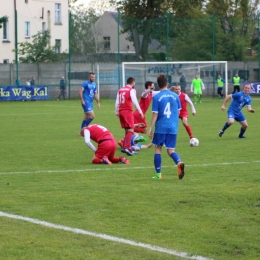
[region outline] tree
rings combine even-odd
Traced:
[[[133,42],[135,47],[136,55],[144,60],[148,60],[148,47],[155,39],[163,46],[168,46],[170,51],[170,56],[175,60],[207,60],[211,59],[220,60],[230,60],[237,61],[246,59],[247,48],[250,46],[256,48],[257,41],[257,13],[260,0],[170,0],[166,1],[162,0],[110,0],[117,5],[117,10],[122,13],[123,32],[129,32],[129,40]],[[215,38],[212,38],[214,32]]]
[[[0,17],[0,28],[2,28],[2,23],[4,23],[8,21],[8,17],[6,16],[2,16],[4,17]]]
[[[189,14],[189,10],[194,7],[202,7],[203,0],[130,0],[118,0],[120,1],[111,0],[111,2],[117,6],[117,10],[122,14],[122,23],[124,28],[123,31],[124,33],[128,32],[130,35],[128,39],[134,43],[135,51],[137,56],[144,60],[148,59],[149,44],[152,44],[155,40],[161,44],[157,47],[166,46],[167,36],[167,17],[179,14],[178,15],[182,17],[187,17]],[[170,30],[169,32],[171,36],[176,35],[176,30]]]
[[[101,44],[98,40],[98,34],[94,26],[99,17],[95,12],[94,8],[86,8],[82,6],[72,6],[71,8],[72,16],[71,27],[70,44],[73,55],[74,54],[97,53]]]
[[[33,43],[27,42],[18,43],[18,44],[20,48],[17,51],[19,56],[20,54],[19,61],[23,63],[37,63],[52,62],[56,62],[62,60],[66,58],[67,54],[65,53],[60,54],[56,52],[57,48],[61,47],[59,45],[49,46],[50,39],[51,37],[50,33],[47,29],[46,31],[40,31],[35,35],[32,36],[33,39],[32,42]]]
[[[254,37],[257,26],[257,18],[258,8],[260,1],[258,0],[211,0],[206,6],[205,12],[209,13],[216,12],[216,46],[218,57],[218,59],[223,59],[237,61],[242,61],[246,59],[247,48],[252,47],[253,44],[256,44],[253,37]]]
[[[158,38],[158,26],[162,26],[165,21],[164,16],[169,8],[168,1],[166,0],[149,0],[145,1],[139,0],[126,0],[114,1],[112,0],[111,3],[117,5],[117,10],[121,13],[123,28],[123,33],[128,33],[129,35],[128,40],[133,41],[135,49],[136,55],[138,57],[142,60],[148,60],[148,48],[150,42],[151,44],[152,39]],[[157,35],[155,38],[152,34]]]

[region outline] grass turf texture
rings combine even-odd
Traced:
[[[178,179],[176,166],[163,150],[162,164],[162,180],[151,179],[155,172],[153,166],[153,148],[143,150],[133,157],[129,157],[131,164],[91,165],[92,152],[85,144],[83,138],[77,136],[83,115],[79,101],[0,102],[1,125],[0,150],[1,158],[0,181],[0,211],[46,221],[57,224],[109,235],[214,259],[260,259],[260,207],[259,170],[260,166],[259,151],[259,121],[260,101],[254,97],[252,107],[256,110],[255,114],[248,113],[244,107],[243,111],[249,124],[245,139],[238,139],[240,124],[234,123],[220,139],[217,134],[227,120],[227,113],[220,110],[222,102],[218,99],[203,99],[203,104],[196,105],[197,115],[189,118],[194,135],[200,142],[198,147],[189,147],[189,139],[184,127],[180,124],[176,150],[186,165],[186,172],[183,180]],[[133,246],[50,228],[18,220],[0,217],[0,259],[181,259],[180,257]],[[101,99],[101,110],[95,109],[96,117],[93,122],[107,127],[118,141],[123,135],[118,119],[114,114],[114,101]],[[150,109],[147,115],[149,124],[151,115]],[[118,146],[117,155],[121,154]]]

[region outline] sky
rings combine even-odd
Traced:
[[[79,5],[80,4],[88,5],[91,1],[92,0],[79,0],[75,3]]]
[[[83,4],[87,6],[90,2],[93,2],[93,0],[79,0],[75,3],[78,5]],[[99,1],[94,1],[97,2],[102,1],[107,2],[110,0],[97,0]]]
[[[109,4],[109,0],[79,0],[73,5],[79,5],[83,4],[85,8],[86,7],[89,7],[91,2],[91,7],[98,10],[102,13],[105,11],[115,11],[115,8],[111,7]],[[104,4],[105,2],[105,6]]]

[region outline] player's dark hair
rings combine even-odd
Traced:
[[[150,81],[146,81],[145,84],[145,89],[149,89],[147,88],[153,84],[154,83]]]
[[[135,78],[134,77],[130,77],[128,78],[126,83],[129,84],[133,84],[131,83],[135,82]]]
[[[159,75],[157,78],[158,87],[161,88],[163,88],[167,86],[168,85],[168,81],[166,76],[164,75]]]
[[[93,72],[89,72],[89,77],[91,75],[95,75],[95,73]]]

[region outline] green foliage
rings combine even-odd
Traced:
[[[2,28],[2,23],[7,22],[8,21],[8,17],[6,16],[2,16],[4,17],[0,17],[0,28]]]
[[[163,52],[149,52],[149,59],[159,61],[166,61],[166,54]]]
[[[47,29],[46,31],[40,31],[35,35],[32,36],[32,43],[28,42],[24,42],[18,43],[19,47],[17,51],[18,55],[20,55],[19,60],[22,63],[35,63],[56,62],[64,59],[68,56],[65,52],[60,54],[56,53],[56,49],[60,45],[50,46],[50,41],[51,37],[50,33]]]
[[[158,44],[158,50],[162,45],[164,48],[169,47],[169,57],[173,60],[218,60],[241,61],[248,60],[247,49],[253,47],[257,49],[258,40],[257,21],[258,23],[257,13],[260,0],[248,1],[250,0],[233,0],[229,1],[223,0],[212,0],[208,1],[198,0],[179,0],[159,1],[125,1],[114,1],[117,5],[118,10],[122,13],[123,32],[129,32],[128,40],[133,41],[137,57],[143,60],[149,59],[149,52],[154,50],[150,50],[149,47],[155,40]],[[166,26],[169,21],[168,32]]]
[[[85,8],[82,6],[75,6],[71,8],[72,15],[71,26],[70,42],[72,53],[75,54],[98,53],[102,42],[99,42],[98,38],[98,34],[95,28],[95,24],[99,17],[93,8]]]
[[[167,11],[170,7],[168,1],[154,0],[142,1],[136,0],[132,1],[112,1],[112,3],[116,4],[118,11],[122,13],[122,17],[123,31],[129,33],[130,35],[128,39],[134,42],[134,45],[137,58],[138,57],[142,60],[148,60],[148,51],[149,43],[151,43],[152,39],[157,39],[161,31],[157,28],[166,27],[162,24],[165,24],[165,19],[160,18],[165,15]]]
[[[218,132],[227,120],[227,114],[220,109],[222,102],[217,98],[203,98],[203,104],[196,106],[197,114],[189,117],[189,124],[201,144],[197,147],[190,147],[187,132],[180,123],[176,150],[186,165],[186,173],[183,180],[178,180],[176,167],[164,148],[162,163],[163,180],[152,180],[154,173],[153,158],[154,148],[140,151],[138,155],[128,158],[132,164],[95,165],[91,164],[93,153],[77,135],[82,119],[82,109],[78,100],[61,102],[53,101],[25,102],[1,102],[1,131],[0,142],[1,165],[0,176],[0,211],[71,227],[132,240],[181,252],[213,259],[230,260],[260,259],[259,213],[260,207],[259,172],[259,144],[260,135],[257,114],[260,110],[259,97],[253,99],[252,107],[256,110],[255,114],[248,113],[244,110],[249,126],[246,132],[247,139],[243,140],[237,138],[240,126],[237,122],[229,128],[222,137],[218,137]],[[0,217],[1,228],[0,239],[0,259],[81,259],[134,260],[138,259],[151,260],[180,260],[184,258],[160,252],[80,234],[50,228],[20,220]],[[93,122],[104,125],[111,130],[117,140],[122,137],[124,133],[114,112],[114,101],[102,99],[100,111],[95,108],[96,117]],[[151,110],[147,111],[147,122],[151,120]],[[115,155],[120,154],[119,146]]]

